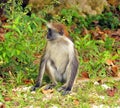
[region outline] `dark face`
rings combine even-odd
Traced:
[[[61,33],[59,33],[54,30],[50,28],[48,28],[47,39],[50,40],[54,40],[58,38],[60,36],[62,36]]]
[[[50,40],[52,39],[52,34],[53,34],[51,29],[49,28],[48,27],[47,39],[51,39]]]

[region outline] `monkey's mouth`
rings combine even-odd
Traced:
[[[51,37],[47,36],[47,40],[50,41],[56,40],[55,39],[55,37]]]
[[[54,39],[53,38],[48,32],[47,37],[47,39],[50,40]]]
[[[56,39],[46,39],[49,41],[54,41]]]

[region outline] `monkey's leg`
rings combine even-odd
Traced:
[[[68,75],[66,71],[62,76],[63,83],[64,82],[68,81],[67,80]],[[60,92],[66,89],[67,83],[66,83],[59,88],[56,90]]]
[[[66,95],[66,94],[70,93],[74,83],[77,73],[78,66],[78,62],[76,57],[74,57],[72,61],[70,61],[66,69],[66,73],[64,74],[67,74],[67,79],[66,83],[58,90],[62,91],[62,95]]]
[[[52,82],[52,84],[50,84],[46,85],[45,90],[50,89],[51,89],[55,86],[57,85],[57,80],[63,79],[62,78],[60,74],[59,74],[57,70],[55,65],[54,64],[54,63],[49,60],[47,63],[47,71],[48,75],[50,78]]]
[[[63,85],[63,86],[57,89],[57,91],[59,91],[60,92],[65,90],[66,89],[66,85]]]
[[[44,59],[42,59],[40,63],[40,65],[38,77],[36,83],[36,85],[31,88],[31,91],[34,91],[41,86],[43,77],[45,70],[45,66],[46,60]]]

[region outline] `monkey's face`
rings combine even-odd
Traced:
[[[61,38],[62,35],[63,37],[63,33],[61,32],[57,32],[56,30],[49,28],[48,27],[47,39],[50,41],[60,38]]]

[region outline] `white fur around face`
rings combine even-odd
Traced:
[[[53,23],[47,23],[47,27],[55,30],[57,28],[53,28],[55,27],[51,24]]]
[[[51,23],[47,23],[47,27],[49,28],[53,28],[53,27]]]

